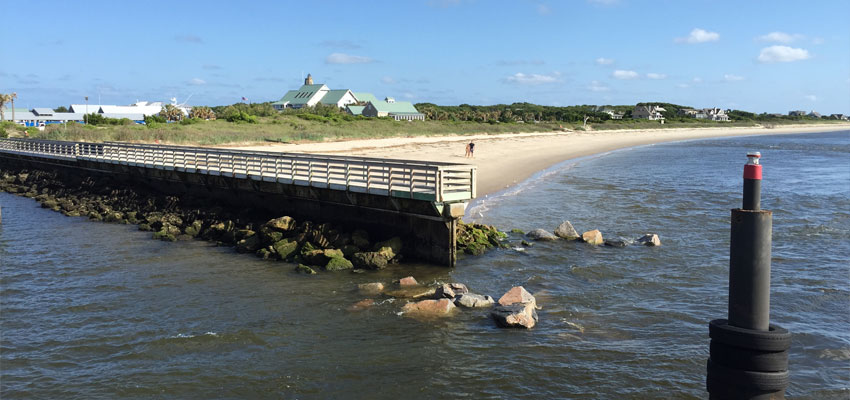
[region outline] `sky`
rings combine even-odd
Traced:
[[[688,1],[588,0],[540,1],[430,0],[378,1],[104,1],[2,1],[4,39],[0,41],[0,93],[17,92],[16,107],[52,107],[84,103],[87,95],[91,104],[129,104],[138,100],[165,101],[173,97],[192,105],[220,105],[236,103],[244,97],[251,102],[274,101],[301,85],[308,72],[317,84],[414,102],[428,102],[444,105],[528,102],[546,105],[625,105],[640,102],[668,102],[701,108],[716,107],[775,113],[797,110],[850,114],[850,1]]]

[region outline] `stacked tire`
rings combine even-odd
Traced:
[[[709,322],[710,346],[710,357],[707,363],[707,388],[711,399],[750,399],[754,400],[771,399],[784,399],[784,392],[789,382],[788,361],[788,352],[791,341],[791,336],[788,330],[771,324],[768,331],[745,329],[730,325],[726,319],[718,319]]]

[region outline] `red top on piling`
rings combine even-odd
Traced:
[[[744,179],[762,180],[762,167],[759,163],[760,156],[760,152],[749,152],[747,155],[748,161],[744,168]]]

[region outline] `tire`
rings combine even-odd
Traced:
[[[790,348],[791,340],[791,335],[788,330],[772,324],[769,325],[769,331],[754,330],[736,327],[729,325],[727,319],[717,319],[711,321],[709,325],[709,334],[712,340],[731,346],[763,352],[776,352],[785,351]]]
[[[764,352],[743,348],[728,345],[718,341],[712,340],[710,344],[710,358],[713,363],[730,368],[749,371],[766,372],[773,372],[784,371],[788,369],[788,351],[772,352]]]
[[[716,392],[724,386],[737,387],[747,391],[760,392],[770,392],[783,391],[789,384],[789,371],[773,372],[758,372],[733,369],[714,364],[710,358],[707,363],[707,385],[710,392]]]

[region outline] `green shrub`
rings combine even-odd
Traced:
[[[180,125],[191,125],[196,124],[202,121],[200,118],[187,118],[180,121]]]
[[[167,122],[166,118],[158,115],[149,115],[145,116],[144,120],[147,125],[149,125],[153,123],[165,123]]]
[[[230,114],[226,116],[226,120],[230,122],[237,123],[250,123],[254,124],[258,123],[257,117],[253,115],[248,114],[242,111],[240,111],[233,113],[227,113]]]

